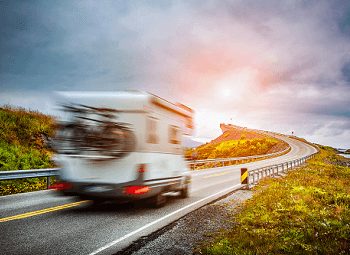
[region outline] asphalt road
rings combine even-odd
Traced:
[[[302,142],[288,138],[282,138],[289,142],[292,148],[290,152],[280,157],[235,166],[231,166],[195,171],[192,174],[190,198],[182,199],[170,195],[166,207],[158,209],[152,209],[141,203],[133,203],[119,204],[107,202],[97,207],[93,207],[90,201],[82,201],[75,198],[58,197],[56,191],[44,191],[0,197],[0,254],[112,254],[128,246],[140,237],[151,233],[180,218],[190,212],[240,187],[240,169],[244,167],[252,169],[293,160],[316,152],[315,148]]]

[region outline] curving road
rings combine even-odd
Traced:
[[[141,203],[116,204],[111,202],[107,202],[97,207],[93,207],[90,201],[81,201],[75,198],[59,197],[55,191],[42,191],[16,195],[0,197],[0,254],[113,254],[130,245],[134,241],[159,229],[190,212],[232,191],[241,188],[240,181],[240,171],[241,167],[252,169],[293,160],[316,152],[315,148],[307,144],[291,138],[275,135],[277,137],[286,141],[291,145],[291,151],[280,157],[239,165],[196,171],[192,172],[191,191],[190,197],[186,199],[181,199],[174,196],[169,196],[168,203],[165,207],[158,209],[149,208]]]

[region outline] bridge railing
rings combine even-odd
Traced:
[[[252,169],[248,171],[248,188],[252,188],[251,187],[256,185],[263,179],[277,176],[282,174],[280,173],[285,173],[307,162],[305,161],[316,156],[319,152],[318,150],[317,152],[310,155],[293,160],[286,162],[272,165],[255,169]]]
[[[197,164],[198,165],[203,165],[205,169],[206,168],[208,163],[213,163],[213,167],[217,167],[217,166],[220,162],[222,166],[225,166],[225,164],[229,165],[233,163],[239,163],[243,164],[245,160],[246,161],[249,161],[253,159],[265,158],[269,158],[282,154],[286,153],[291,149],[290,146],[288,148],[282,151],[274,153],[261,155],[253,156],[242,157],[226,158],[207,159],[187,161],[187,163],[191,166],[191,170],[195,170]]]

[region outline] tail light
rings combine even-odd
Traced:
[[[124,189],[124,193],[128,195],[139,195],[147,193],[151,190],[150,189],[148,186],[128,186],[130,187],[125,187]]]
[[[53,185],[49,187],[49,189],[64,190],[71,189],[72,187],[72,183],[58,183],[60,184]]]

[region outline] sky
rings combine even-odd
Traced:
[[[1,0],[0,8],[0,105],[10,104],[53,115],[55,106],[54,91],[100,91],[141,90],[150,92],[172,102],[180,102],[196,111],[194,140],[205,142],[215,138],[221,134],[220,123],[230,123],[239,126],[276,132],[284,134],[294,134],[311,142],[338,148],[350,148],[350,0],[311,1],[295,0],[272,1],[268,0],[174,1],[169,0],[139,1],[89,1],[66,0],[54,1],[25,1]]]

